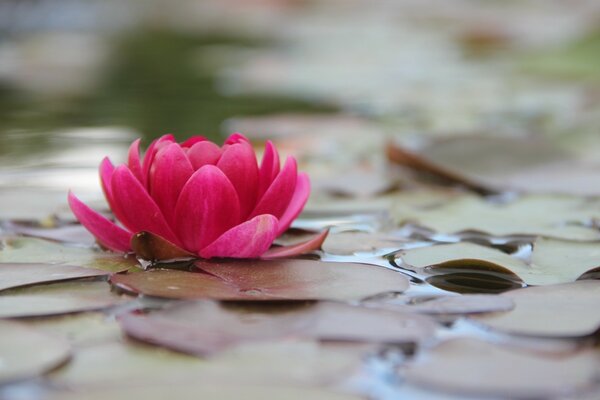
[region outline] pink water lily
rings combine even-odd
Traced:
[[[74,194],[69,193],[69,204],[76,217],[95,237],[102,246],[117,252],[131,252],[134,235],[140,232],[149,233],[188,253],[204,258],[222,257],[239,258],[252,258],[298,254],[319,246],[324,238],[324,234],[305,244],[286,249],[276,248],[267,253],[275,239],[289,228],[292,222],[301,212],[310,194],[310,182],[306,173],[298,173],[296,160],[289,156],[281,168],[278,152],[272,142],[267,142],[260,166],[250,141],[238,132],[229,137],[221,147],[202,137],[193,137],[182,143],[177,143],[172,135],[165,135],[151,143],[144,156],[140,157],[140,139],[134,141],[130,147],[127,163],[116,167],[105,157],[100,166],[101,183],[107,201],[118,222],[113,222],[84,204]]]

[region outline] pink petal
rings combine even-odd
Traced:
[[[194,169],[196,170],[200,169],[203,165],[215,165],[221,157],[222,152],[221,148],[217,145],[209,141],[204,141],[195,144],[188,150],[187,155]]]
[[[139,153],[140,143],[141,139],[136,139],[131,145],[129,149],[128,156],[128,164],[129,168],[137,179],[143,184],[146,185],[145,178],[142,172],[142,168],[140,158],[140,151]]]
[[[200,251],[200,256],[204,258],[222,257],[223,258],[257,258],[265,252],[270,246],[275,238],[278,222],[276,218],[271,215],[265,214],[257,216],[252,219],[232,228],[226,232],[211,244]]]
[[[295,219],[296,219],[303,209],[310,195],[310,181],[308,175],[304,173],[300,173],[298,176],[295,190],[289,205],[279,220],[279,226],[277,236],[283,234],[290,226]]]
[[[192,147],[195,144],[200,142],[207,141],[207,140],[205,137],[201,136],[192,136],[182,143],[181,142],[181,147],[188,148]]]
[[[114,172],[114,167],[111,161],[106,156],[102,161],[99,168],[102,189],[107,200],[112,208],[112,196],[111,179]]]
[[[115,205],[120,215],[119,220],[132,232],[147,231],[154,233],[176,244],[180,243],[167,223],[160,209],[142,185],[125,165],[121,165],[115,169],[112,179],[112,189]]]
[[[143,174],[146,178],[146,184],[149,182],[147,181],[152,163],[156,154],[164,144],[166,142],[175,142],[175,138],[172,134],[168,134],[162,136],[151,143],[146,152],[144,158],[142,166]]]
[[[256,205],[258,180],[259,178],[258,171],[258,167],[254,150],[250,144],[242,141],[238,143],[231,145],[226,149],[218,162],[217,167],[222,170],[232,183],[237,192],[240,203],[241,219],[245,220],[246,218]]]
[[[155,157],[150,170],[150,192],[158,207],[162,210],[167,222],[172,223],[174,216],[176,204],[182,189],[194,172],[194,170],[188,158],[178,143],[171,143],[158,151]]]
[[[132,234],[117,225],[89,207],[79,200],[73,193],[69,191],[68,198],[69,205],[72,211],[81,224],[91,233],[95,236],[99,243],[111,250],[119,252],[126,252],[130,251],[130,241]]]
[[[296,160],[292,157],[288,157],[284,167],[264,194],[251,214],[251,217],[262,214],[271,214],[278,218],[282,216],[288,207],[293,196],[297,180],[297,167]]]
[[[306,241],[292,246],[285,246],[272,248],[262,255],[261,259],[271,259],[295,256],[308,253],[320,249],[330,230],[325,230]]]
[[[251,144],[250,140],[246,137],[240,133],[236,132],[235,132],[228,137],[225,142],[225,145],[229,145],[234,144],[246,142],[245,143]]]
[[[226,231],[240,222],[239,198],[232,184],[222,171],[213,165],[205,165],[193,174],[182,190],[175,211],[175,226],[186,250],[196,252],[212,242]]]
[[[259,174],[259,184],[258,197],[260,200],[279,172],[280,168],[279,155],[275,147],[271,141],[267,141],[265,148],[265,150],[261,164]]]

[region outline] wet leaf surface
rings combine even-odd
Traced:
[[[419,355],[413,364],[408,367],[405,374],[408,382],[439,391],[474,396],[494,396],[512,398],[548,398],[560,394],[565,395],[589,391],[595,384],[600,361],[597,353],[591,350],[585,350],[564,356],[550,355],[489,343],[474,339],[462,338],[443,342]]]
[[[291,305],[284,303],[275,303],[271,305],[250,304],[225,306],[212,302],[195,302],[176,305],[163,310],[146,315],[140,314],[130,314],[120,317],[119,322],[127,334],[137,339],[187,353],[202,356],[206,356],[244,342],[265,342],[293,338],[314,339],[326,341],[336,341],[386,343],[413,343],[425,340],[433,335],[436,327],[434,322],[424,317],[385,310],[379,310],[347,305],[342,303],[327,303]]]
[[[411,312],[435,315],[453,315],[476,314],[495,312],[509,311],[516,307],[512,299],[504,296],[489,295],[483,294],[467,294],[456,296],[440,296],[430,297],[426,296],[416,297],[410,297],[406,296],[388,301],[367,301],[363,304],[369,306],[395,310],[401,312]]]
[[[72,246],[65,245],[35,238],[15,237],[10,237],[4,239],[0,248],[0,263],[62,263],[66,264],[92,268],[113,272],[119,272],[138,267],[137,261],[133,258],[128,258],[120,254],[107,252],[96,249]]]
[[[169,270],[157,270],[131,274],[116,274],[111,277],[111,283],[118,288],[130,292],[152,296],[179,299],[200,299],[204,298],[224,300],[308,300],[325,299],[342,300],[359,299],[385,292],[402,292],[408,288],[408,280],[400,273],[379,267],[362,264],[346,263],[328,263],[306,260],[276,261],[201,262],[196,263],[196,267],[203,272],[192,272]]]
[[[0,384],[36,377],[53,369],[68,361],[71,355],[71,350],[68,344],[64,341],[26,326],[20,323],[9,321],[0,321],[0,376]]]
[[[426,207],[405,203],[402,196],[398,198],[393,211],[394,218],[401,224],[410,223],[421,225],[438,233],[450,234],[468,231],[477,231],[496,236],[524,235],[533,236],[541,236],[571,240],[598,240],[600,235],[597,229],[587,225],[600,214],[600,202],[596,199],[567,196],[557,196],[527,195],[505,203],[497,203],[485,200],[475,196],[463,195],[447,201],[436,207]]]
[[[3,290],[17,287],[40,283],[69,280],[92,277],[106,276],[110,272],[88,268],[84,268],[72,265],[54,264],[39,264],[17,263],[0,263],[0,291]]]
[[[101,390],[108,386],[118,388],[125,392],[132,387],[149,386],[150,383],[183,386],[192,381],[200,386],[226,386],[238,384],[271,384],[275,382],[284,385],[318,386],[334,383],[355,372],[359,366],[361,359],[373,348],[368,346],[327,345],[303,341],[291,341],[245,345],[229,350],[207,361],[194,357],[150,346],[129,342],[106,342],[83,348],[78,351],[72,362],[49,376],[49,381],[57,387],[74,390]]]
[[[406,243],[407,239],[396,235],[383,233],[349,232],[342,232],[330,234],[323,245],[323,249],[326,253],[338,255],[350,255],[359,252],[375,252],[384,249],[396,249]]]
[[[515,334],[548,337],[582,337],[596,334],[600,326],[600,316],[598,312],[600,305],[600,280],[584,280],[566,284],[525,288],[503,293],[502,297],[510,298],[515,304],[514,310],[504,313],[497,313],[473,317],[474,321],[496,330]]]
[[[508,278],[516,276],[528,285],[546,285],[570,282],[574,281],[587,272],[600,266],[600,242],[576,242],[539,238],[534,243],[531,258],[529,262],[494,249],[470,243],[443,244],[409,250],[400,253],[400,257],[404,263],[415,268],[427,268],[431,271],[443,271],[447,269],[459,270],[463,269],[482,273],[489,272],[503,274]]]
[[[0,296],[0,318],[31,317],[46,316],[104,309],[126,302],[127,299],[110,292],[108,283],[102,281],[97,282],[76,282],[58,283],[21,288],[4,291]]]

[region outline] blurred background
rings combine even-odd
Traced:
[[[543,136],[580,158],[600,159],[600,19],[600,3],[596,0],[381,0],[0,0],[0,218],[35,217],[64,202],[65,190],[72,188],[85,198],[100,196],[96,167],[106,154],[116,162],[122,161],[130,141],[141,136],[145,147],[155,137],[171,132],[180,139],[199,134],[219,141],[232,131],[240,131],[258,141],[274,139],[287,151],[295,153],[315,175],[334,176],[352,165],[376,165],[369,172],[385,169],[382,143],[391,137],[410,147],[436,138],[470,134],[504,137]]]

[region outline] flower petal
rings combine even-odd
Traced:
[[[225,145],[228,145],[240,143],[246,143],[251,144],[250,140],[246,137],[240,133],[236,132],[235,132],[228,137],[225,142]]]
[[[116,207],[121,216],[119,219],[131,232],[148,231],[157,234],[176,244],[180,243],[167,223],[160,209],[142,185],[125,165],[121,165],[115,169],[112,178],[112,185],[113,199]]]
[[[310,181],[308,175],[304,173],[300,173],[298,176],[296,185],[293,196],[287,208],[279,220],[279,224],[277,236],[283,234],[290,226],[295,219],[296,219],[303,209],[310,195]]]
[[[320,249],[330,230],[327,229],[308,240],[307,241],[290,246],[285,246],[272,248],[262,255],[261,259],[272,259],[296,256],[298,255],[305,254]]]
[[[232,228],[226,232],[211,244],[200,251],[201,257],[206,258],[220,257],[235,258],[257,258],[263,254],[271,245],[275,238],[278,221],[274,216],[267,214],[263,214]]]
[[[131,145],[128,152],[128,166],[134,175],[142,184],[146,184],[145,180],[146,178],[142,172],[142,168],[140,158],[140,151],[139,153],[140,143],[141,139],[136,139]]]
[[[212,165],[205,165],[193,174],[182,190],[175,211],[175,225],[177,232],[183,243],[186,250],[196,252],[212,242],[226,231],[240,222],[239,200],[235,189],[230,181],[220,169]]]
[[[222,170],[232,183],[237,192],[240,203],[241,219],[245,220],[246,218],[256,205],[258,180],[259,178],[256,156],[252,147],[249,143],[241,142],[230,145],[224,152],[217,164],[217,167]]]
[[[174,216],[176,204],[182,189],[194,172],[194,170],[188,158],[178,143],[171,143],[158,151],[155,157],[150,170],[150,193],[158,206],[162,211],[168,223],[172,224]]]
[[[143,174],[146,178],[146,184],[149,182],[147,181],[152,163],[156,154],[164,144],[166,142],[175,142],[175,138],[172,134],[168,134],[162,136],[151,143],[146,152],[144,156],[144,159],[142,164]]]
[[[72,211],[81,224],[91,233],[95,236],[99,243],[111,250],[119,252],[125,252],[130,251],[130,241],[132,234],[117,225],[89,207],[78,199],[73,193],[69,191],[68,198],[69,205]]]
[[[212,142],[208,141],[204,141],[195,144],[188,150],[187,155],[194,169],[196,170],[200,169],[203,165],[215,165],[221,157],[222,151],[220,147]]]
[[[111,179],[114,172],[114,166],[108,157],[105,157],[102,161],[99,168],[100,177],[102,189],[107,200],[110,206],[112,207],[112,194]]]
[[[205,137],[197,135],[198,136],[193,136],[189,138],[182,143],[181,142],[181,147],[185,148],[189,148],[193,146],[195,144],[200,142],[207,141],[207,139]]]
[[[296,160],[292,157],[288,157],[284,167],[259,201],[256,207],[251,213],[251,217],[262,214],[271,214],[278,218],[282,216],[288,207],[293,196],[297,180],[297,167]]]
[[[259,172],[259,181],[258,198],[260,199],[264,194],[275,178],[280,170],[279,154],[271,141],[267,141]]]

